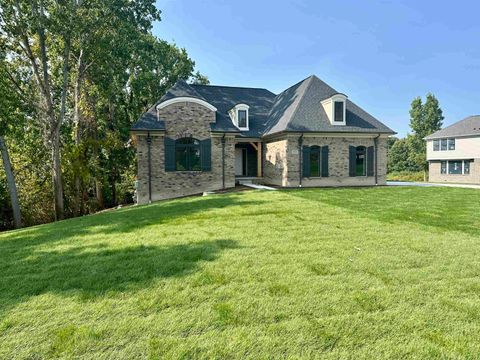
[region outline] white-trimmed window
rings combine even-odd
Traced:
[[[433,140],[433,151],[454,151],[455,149],[455,138],[451,138],[445,139],[447,138],[443,139],[437,139]]]
[[[346,104],[347,96],[343,94],[338,93],[329,98],[322,101],[321,104],[329,120],[332,125],[346,125]]]
[[[238,104],[228,112],[235,126],[240,130],[245,130],[243,131],[249,130],[249,106],[245,104]]]
[[[470,173],[470,168],[472,160],[445,160],[441,162],[440,174],[457,175],[469,175]]]

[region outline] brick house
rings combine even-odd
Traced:
[[[429,165],[429,181],[434,182],[468,183],[473,184],[480,184],[480,115],[468,117],[432,134],[426,137],[427,149],[427,158]]]
[[[386,181],[387,151],[387,138],[394,132],[348,99],[346,95],[338,92],[315,76],[310,76],[277,95],[265,89],[203,85],[190,85],[183,81],[178,82],[134,124],[131,130],[137,149],[138,172],[137,177],[137,201],[141,203],[233,187],[236,183],[251,182],[275,185],[285,187],[361,186],[384,185]]]

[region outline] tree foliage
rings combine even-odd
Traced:
[[[156,8],[154,0],[0,0],[0,50],[5,63],[0,78],[2,88],[8,89],[8,100],[1,99],[0,129],[9,129],[8,139],[13,166],[16,172],[21,204],[27,225],[88,213],[119,204],[132,201],[135,172],[135,155],[130,142],[129,129],[142,113],[179,79],[208,84],[208,79],[198,72],[194,72],[194,63],[185,50],[152,35],[151,30],[154,22],[160,20],[160,11]],[[5,197],[4,184],[0,175],[0,202]],[[9,76],[3,76],[6,68]]]
[[[410,116],[410,126],[412,130],[412,134],[407,135],[404,139],[399,139],[391,143],[389,147],[388,164],[389,171],[426,171],[428,165],[426,159],[426,143],[424,138],[436,131],[441,129],[444,117],[438,101],[432,93],[427,94],[425,104],[420,97],[416,97],[411,103]]]

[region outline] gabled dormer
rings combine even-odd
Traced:
[[[236,127],[240,130],[244,131],[248,131],[249,129],[249,106],[245,104],[237,104],[236,106],[229,111],[229,115],[232,120],[232,121]]]
[[[329,98],[321,101],[321,105],[322,105],[327,115],[329,120],[332,125],[346,125],[346,104],[347,96],[341,93],[337,93]]]

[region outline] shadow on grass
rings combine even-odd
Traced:
[[[442,232],[447,231],[458,231],[473,235],[480,235],[480,191],[472,189],[426,187],[372,187],[368,188],[336,188],[289,190],[285,192],[290,195],[342,208],[352,213],[359,219],[365,217],[388,223],[402,222],[432,227]]]
[[[78,296],[82,299],[88,299],[120,292],[136,290],[148,286],[149,282],[155,279],[185,276],[197,270],[202,262],[215,260],[221,251],[237,248],[237,242],[230,240],[215,240],[198,242],[184,245],[160,246],[139,246],[117,249],[106,249],[102,246],[84,247],[63,251],[39,252],[28,258],[11,257],[2,259],[2,276],[0,284],[0,315],[8,309],[34,296],[49,293],[54,293],[69,296]]]
[[[262,204],[262,201],[254,201],[242,200],[242,196],[237,194],[214,196],[207,198],[196,197],[158,202],[151,205],[141,206],[134,206],[118,210],[113,210],[93,215],[76,218],[50,224],[29,228],[0,235],[0,256],[11,251],[26,250],[30,247],[40,245],[44,243],[67,242],[70,238],[87,235],[105,234],[106,235],[128,233],[150,225],[170,224],[183,221],[192,215],[210,217],[205,213],[211,210],[234,206],[241,206]]]

